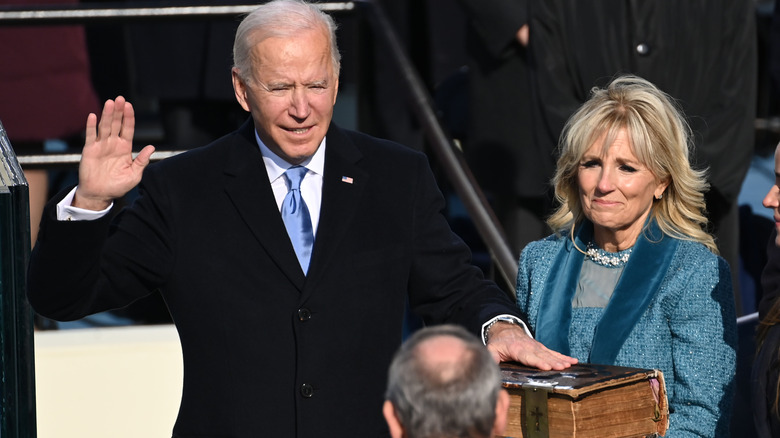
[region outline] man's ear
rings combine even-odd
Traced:
[[[508,419],[508,411],[510,403],[510,397],[506,390],[500,389],[496,405],[496,412],[493,433],[494,436],[502,436],[506,428]]]
[[[235,96],[238,102],[242,107],[245,111],[249,112],[250,108],[248,103],[246,83],[241,78],[239,74],[239,70],[234,67],[231,72],[232,76],[232,80]]]
[[[395,410],[392,404],[389,400],[385,400],[383,407],[383,414],[388,425],[390,432],[392,438],[404,438],[404,431],[402,426],[395,413]]]
[[[340,80],[336,79],[335,86],[335,90],[333,102],[333,105],[337,104],[336,103],[338,93],[339,81]]]

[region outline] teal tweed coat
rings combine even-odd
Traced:
[[[736,320],[728,264],[701,244],[665,237],[666,249],[652,252],[655,242],[639,239],[607,308],[571,308],[572,291],[568,294],[560,288],[570,279],[567,289],[576,284],[583,257],[574,247],[569,237],[553,235],[542,240],[530,243],[523,251],[520,258],[516,293],[518,305],[526,314],[537,339],[550,347],[588,363],[601,363],[649,369],[660,369],[664,374],[671,413],[669,430],[666,437],[719,437],[728,435],[736,361]],[[663,263],[659,273],[647,268],[653,262],[641,259],[643,253]],[[556,264],[563,256],[579,261],[573,265]],[[600,353],[595,352],[594,345],[601,345]],[[565,296],[561,299],[547,295],[554,294]],[[622,329],[626,332],[624,336],[616,336]],[[613,349],[611,356],[602,351]]]

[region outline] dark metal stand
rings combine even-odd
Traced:
[[[0,435],[4,438],[32,438],[37,437],[34,374],[33,313],[25,295],[27,262],[30,249],[28,186],[4,129],[0,122]]]

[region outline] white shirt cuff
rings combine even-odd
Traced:
[[[498,315],[484,323],[482,326],[482,338],[483,344],[487,345],[487,336],[490,329],[495,323],[500,322],[507,322],[515,324],[519,326],[524,330],[527,335],[533,339],[533,336],[524,321],[517,317],[512,315],[506,314],[501,314],[503,315]]]
[[[75,195],[76,188],[75,187],[56,205],[57,215],[57,219],[60,221],[72,221],[95,220],[99,219],[106,215],[113,206],[113,201],[109,207],[101,211],[96,211],[84,209],[72,206],[73,199]]]

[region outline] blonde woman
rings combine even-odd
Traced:
[[[706,233],[705,203],[702,193],[708,188],[702,171],[693,170],[689,162],[689,128],[674,102],[654,85],[633,75],[615,78],[605,89],[593,89],[591,98],[568,120],[560,141],[560,154],[554,179],[558,208],[548,222],[556,234],[528,245],[520,256],[517,290],[518,305],[525,312],[538,340],[549,347],[584,362],[661,369],[666,379],[671,414],[669,436],[727,436],[736,360],[736,322],[729,268],[717,252],[712,236]]]

